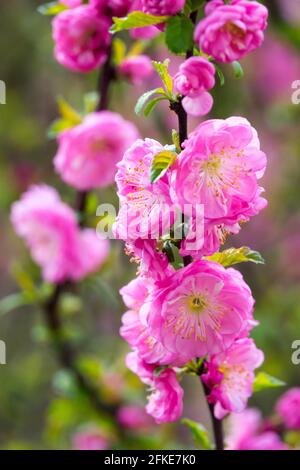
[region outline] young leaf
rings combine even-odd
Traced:
[[[168,71],[168,69],[170,61],[169,59],[166,59],[163,63],[155,61],[152,61],[154,67],[161,79],[166,89],[167,93],[170,98],[172,97],[173,89],[173,81]]]
[[[287,385],[282,381],[264,372],[260,372],[256,375],[253,387],[253,392],[258,392],[266,389],[279,387]]]
[[[225,82],[225,77],[222,70],[218,65],[214,64],[216,69],[217,73],[220,83],[221,86],[224,86]]]
[[[156,182],[165,174],[168,169],[175,161],[177,157],[177,154],[168,150],[165,150],[155,155],[152,162],[150,176],[150,181],[152,184]]]
[[[99,95],[98,92],[94,91],[90,92],[89,92],[84,95],[84,110],[85,114],[88,114],[93,112],[96,110],[99,99]]]
[[[61,117],[65,120],[70,121],[75,125],[80,124],[82,120],[82,118],[78,112],[62,97],[60,95],[57,99],[58,106]]]
[[[174,129],[172,129],[172,139],[173,143],[175,146],[176,151],[179,153],[181,152],[180,140],[178,132]]]
[[[112,43],[113,47],[113,58],[115,65],[119,65],[122,62],[126,55],[126,46],[124,42],[120,39],[119,38],[115,38]]]
[[[242,67],[240,63],[238,61],[234,61],[232,64],[233,69],[235,78],[239,79],[243,77],[244,76],[244,72]]]
[[[190,19],[185,16],[181,15],[177,15],[170,18],[167,23],[166,30],[166,44],[168,48],[172,53],[177,54],[184,54],[189,50],[193,48],[193,32],[194,28],[193,24]]]
[[[140,114],[142,111],[148,100],[155,94],[161,95],[164,96],[165,94],[163,88],[157,88],[146,92],[142,95],[141,95],[136,104],[135,108],[135,112],[136,114]]]
[[[69,8],[61,3],[59,3],[54,1],[52,2],[51,2],[38,6],[37,10],[40,14],[45,15],[55,15]]]
[[[135,11],[122,18],[114,17],[113,18],[114,25],[111,28],[111,32],[115,33],[116,32],[129,29],[135,28],[139,28],[151,25],[155,25],[157,24],[164,23],[168,20],[169,16],[159,16],[147,14],[143,12],[139,11]]]
[[[160,101],[167,100],[167,97],[165,96],[159,96],[161,97],[157,97],[147,103],[144,109],[144,116],[147,117],[149,116],[155,107]]]
[[[182,423],[187,425],[190,429],[192,433],[195,444],[198,448],[205,450],[213,450],[213,445],[210,440],[208,433],[204,426],[201,424],[186,418],[184,418],[183,420],[182,418]]]
[[[225,250],[222,252],[218,252],[211,256],[206,257],[209,260],[214,261],[219,263],[226,267],[236,264],[244,262],[252,262],[256,264],[264,264],[265,262],[260,253],[256,251],[252,251],[249,247],[242,247],[240,248],[232,248]]]
[[[65,119],[59,118],[58,118],[51,124],[47,131],[47,137],[50,139],[54,139],[62,132],[67,129],[74,127],[74,126],[73,122]]]
[[[29,300],[26,298],[22,292],[18,292],[10,295],[0,300],[0,314],[1,316],[6,314],[13,310],[23,306],[26,305],[30,304]]]

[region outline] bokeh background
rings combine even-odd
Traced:
[[[7,343],[7,365],[0,365],[0,447],[4,449],[67,449],[76,446],[76,433],[86,429],[97,429],[111,448],[192,448],[188,430],[182,425],[155,426],[150,422],[135,430],[123,430],[121,440],[116,438],[116,430],[109,417],[96,415],[68,372],[60,368],[39,308],[33,304],[23,306],[18,293],[22,288],[33,301],[40,282],[38,269],[31,261],[22,243],[14,234],[9,219],[10,206],[30,184],[43,181],[58,188],[66,201],[72,203],[74,196],[73,190],[63,185],[53,171],[52,160],[56,150],[56,141],[47,139],[47,129],[57,115],[56,96],[61,95],[76,108],[83,108],[83,94],[94,91],[97,80],[96,74],[82,75],[70,73],[53,60],[50,19],[37,14],[36,9],[41,2],[30,0],[11,0],[0,5],[0,77],[7,85],[7,105],[0,105],[0,276],[0,339]],[[269,207],[244,227],[239,236],[231,237],[228,244],[236,247],[247,245],[261,252],[266,261],[265,266],[247,265],[239,266],[256,297],[256,317],[261,324],[253,333],[258,345],[265,353],[264,371],[285,381],[289,386],[300,385],[300,367],[291,363],[292,342],[300,338],[300,121],[300,105],[292,104],[292,82],[300,79],[300,0],[273,1],[267,2],[271,8],[271,19],[264,46],[242,62],[245,73],[244,79],[236,80],[230,66],[224,66],[225,85],[216,87],[213,117],[225,118],[231,115],[244,115],[259,130],[262,146],[268,156],[268,168],[264,181]],[[80,353],[81,366],[98,385],[102,398],[109,403],[143,405],[145,401],[145,390],[136,377],[126,370],[123,359],[128,349],[118,334],[123,306],[117,290],[134,276],[136,269],[124,254],[121,243],[113,242],[110,258],[98,274],[87,280],[63,298],[62,309],[66,333]],[[170,129],[177,124],[165,105],[158,106],[150,118],[136,117],[133,111],[138,96],[153,86],[156,77],[137,88],[125,83],[113,87],[111,108],[137,124],[142,135],[160,139],[165,144],[170,138]],[[207,411],[201,398],[200,385],[196,378],[186,381],[186,407],[184,416],[207,422]],[[259,407],[265,414],[270,414],[281,389],[274,389],[255,394],[249,404]],[[88,202],[90,223],[94,223],[95,208],[99,202],[116,202],[114,187],[93,195]],[[146,50],[153,58],[165,58],[168,54],[159,39]],[[182,58],[171,56],[171,69],[176,70]]]

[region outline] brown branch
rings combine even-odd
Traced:
[[[47,324],[57,351],[57,356],[61,365],[72,373],[79,387],[85,394],[96,411],[100,413],[108,413],[114,417],[118,407],[109,405],[101,400],[97,387],[82,373],[78,367],[77,352],[70,342],[66,339],[59,310],[61,297],[68,289],[72,283],[66,282],[61,284],[57,284],[51,297],[45,304],[43,308]],[[111,83],[115,76],[114,68],[111,64],[111,47],[108,56],[99,79],[99,100],[97,108],[98,111],[106,109],[108,102],[108,96]],[[87,191],[77,192],[75,204],[75,209],[78,213],[80,226],[84,227],[84,217],[88,195]]]

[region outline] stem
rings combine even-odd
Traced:
[[[58,359],[62,366],[70,371],[75,378],[79,387],[86,395],[97,412],[101,413],[106,412],[114,416],[118,407],[108,405],[101,400],[97,389],[83,373],[79,369],[77,363],[77,353],[65,337],[62,322],[60,315],[59,308],[60,299],[62,295],[70,286],[69,281],[62,284],[56,284],[54,291],[51,297],[44,306],[44,312],[46,321],[56,347]],[[109,91],[111,83],[115,77],[114,69],[111,63],[111,47],[108,52],[108,56],[99,79],[99,90],[100,96],[97,111],[103,110],[107,108]],[[84,227],[84,217],[88,195],[88,191],[77,192],[75,208],[79,216],[80,226]]]
[[[216,450],[224,450],[224,442],[223,431],[222,420],[217,419],[214,414],[214,405],[212,404],[207,400],[209,410],[211,418],[213,429]],[[210,392],[210,391],[201,379],[201,375],[200,377],[206,398],[207,398]]]

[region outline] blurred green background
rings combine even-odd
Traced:
[[[5,81],[7,88],[6,105],[0,105],[0,207],[1,231],[0,272],[1,276],[0,297],[6,299],[0,303],[0,339],[7,343],[7,365],[0,365],[0,448],[8,449],[72,448],[74,433],[86,426],[99,426],[114,448],[178,448],[192,445],[186,429],[182,425],[151,427],[142,432],[127,431],[117,443],[114,427],[106,416],[96,415],[67,372],[59,369],[40,310],[32,305],[17,307],[18,298],[8,296],[19,291],[20,285],[31,291],[32,283],[39,283],[39,271],[31,262],[23,244],[14,234],[9,219],[10,206],[31,183],[43,181],[60,189],[63,198],[70,203],[74,200],[73,190],[64,186],[53,172],[52,160],[56,150],[56,142],[47,139],[47,129],[57,114],[56,97],[61,94],[78,109],[82,106],[83,95],[96,89],[97,74],[84,75],[74,74],[58,65],[53,59],[50,20],[38,14],[35,9],[41,2],[30,0],[11,0],[0,6],[0,79]],[[291,363],[292,342],[300,338],[300,170],[300,106],[291,103],[292,82],[300,79],[300,28],[298,0],[276,2],[268,2],[272,7],[270,25],[264,46],[242,62],[245,73],[244,79],[236,80],[230,66],[224,66],[225,85],[216,87],[213,117],[225,118],[231,115],[244,115],[257,127],[269,164],[263,181],[270,207],[244,227],[239,236],[231,237],[227,245],[234,246],[248,245],[261,252],[266,260],[266,266],[240,266],[256,297],[256,317],[261,323],[253,332],[258,345],[266,354],[265,371],[285,381],[289,386],[300,385],[300,367]],[[101,387],[104,399],[111,403],[145,403],[145,391],[137,379],[125,369],[124,356],[128,349],[118,335],[123,306],[117,290],[134,276],[135,269],[124,254],[122,244],[112,242],[112,252],[109,260],[98,275],[86,281],[63,299],[62,307],[67,334],[80,352],[82,367]],[[176,125],[166,106],[158,107],[150,118],[135,118],[133,110],[137,97],[154,85],[149,82],[137,89],[127,84],[116,85],[113,90],[112,109],[136,122],[142,135],[160,139],[164,144],[170,140],[170,129]],[[200,386],[195,379],[186,381],[186,407],[184,416],[207,421],[207,411],[201,400]],[[281,389],[263,391],[253,397],[250,404],[270,413]],[[97,203],[116,201],[114,187],[90,197],[89,208],[92,217]],[[158,40],[147,52],[154,58],[165,58],[168,54]],[[175,71],[181,58],[172,57],[171,66]],[[286,3],[295,4],[296,9],[289,12]]]

